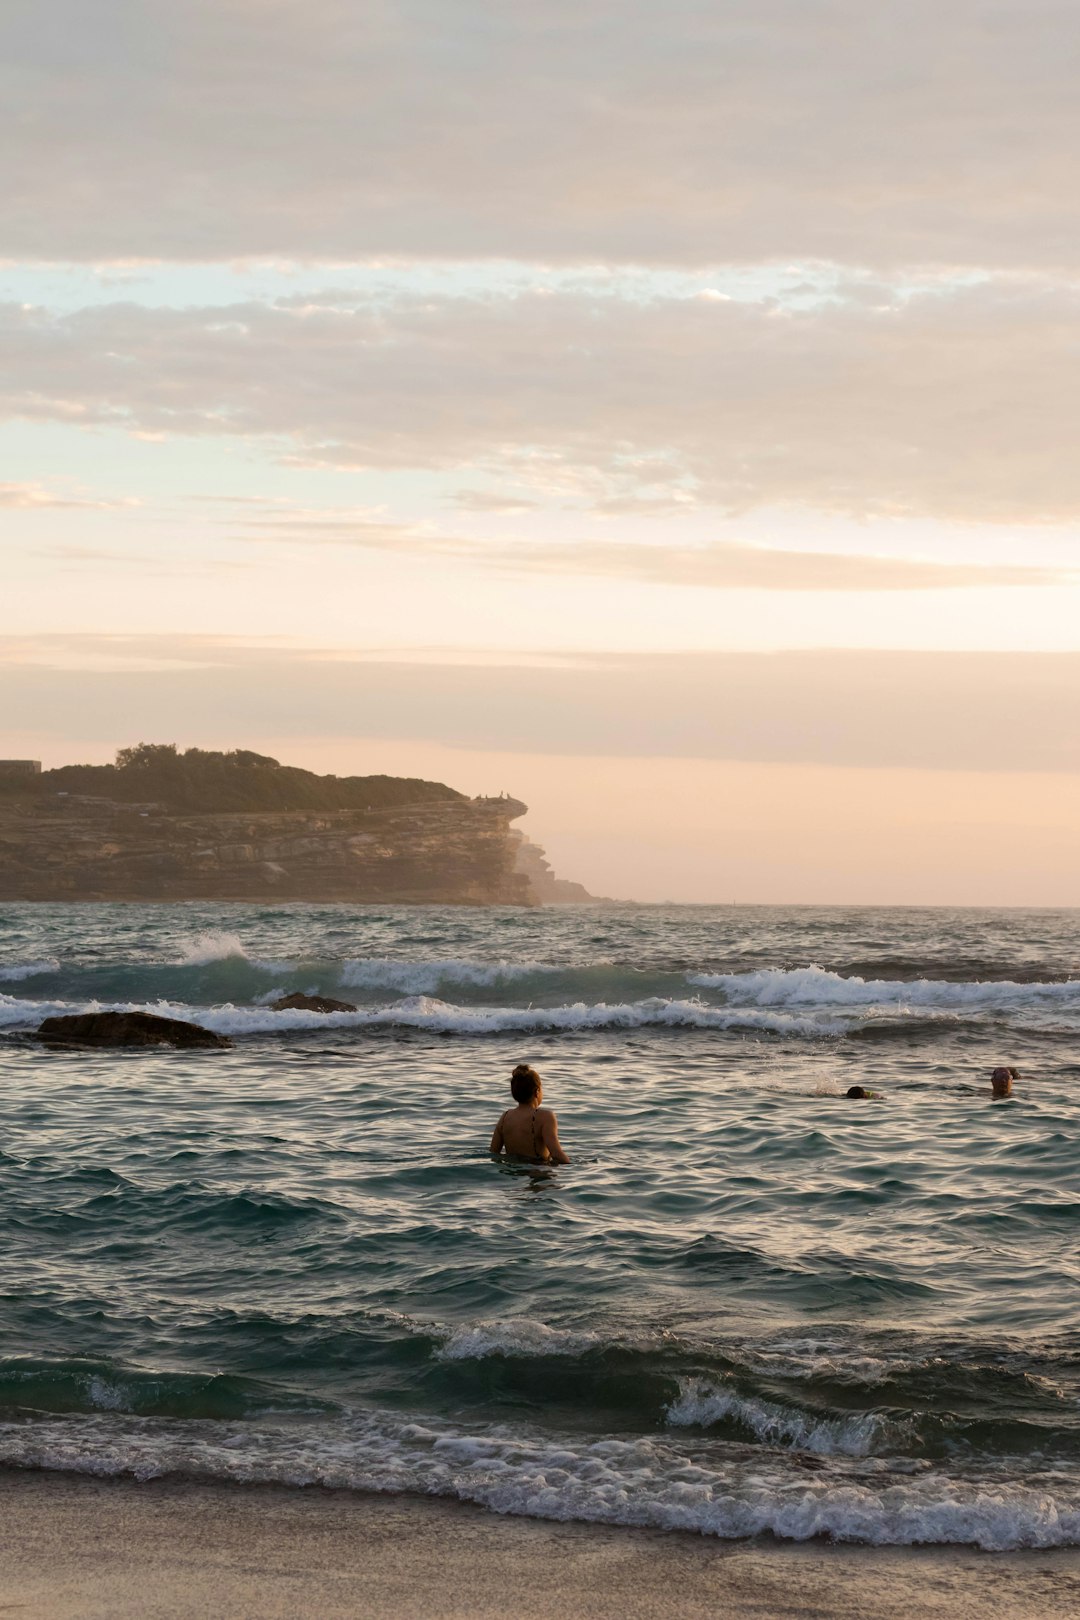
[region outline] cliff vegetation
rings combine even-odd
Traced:
[[[442,783],[381,775],[336,777],[280,764],[276,759],[249,750],[213,751],[193,747],[181,752],[175,744],[140,744],[119,750],[114,765],[67,765],[34,776],[0,780],[0,792],[21,797],[62,793],[90,796],[127,804],[154,802],[173,812],[221,813],[250,811],[347,810],[463,800],[464,796]]]

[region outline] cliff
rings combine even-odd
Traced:
[[[362,810],[249,812],[225,814],[174,813],[158,803],[124,803],[87,796],[52,796],[30,801],[0,800],[0,900],[291,900],[401,903],[536,904],[527,876],[515,870],[516,844],[509,825],[528,808],[518,801],[453,799]]]
[[[41,773],[36,761],[0,761],[0,901],[99,900],[277,900],[530,906],[553,900],[589,899],[584,888],[555,878],[540,848],[511,826],[528,808],[512,798],[470,799],[445,784],[410,778],[321,776],[246,750],[219,752],[143,744],[119,751],[114,766],[67,766]]]
[[[516,844],[515,871],[527,878],[530,891],[536,902],[542,904],[582,904],[596,901],[598,897],[591,895],[581,883],[556,877],[542,847],[515,828],[509,835]]]

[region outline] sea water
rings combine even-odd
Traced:
[[[1080,915],[1064,912],[635,907],[490,910],[184,904],[0,906],[0,1465],[442,1494],[522,1515],[695,1530],[722,1537],[823,1535],[874,1543],[959,1542],[994,1548],[1080,1544],[1080,1179],[1077,1120],[1080,1049]],[[234,1038],[230,1051],[83,1051],[42,1047],[29,1037],[45,1014],[136,1007],[197,1021]],[[557,1169],[493,1160],[487,1146],[517,1061],[537,1066],[573,1162]],[[296,988],[356,1002],[357,1013],[274,1012],[269,1003]],[[991,1101],[987,1073],[998,1062],[1022,1069],[1014,1100]],[[883,1101],[847,1101],[852,1083],[882,1092]]]

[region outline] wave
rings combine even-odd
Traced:
[[[25,963],[0,964],[0,980],[11,982],[21,981],[58,972],[60,968],[60,962],[53,957]]]
[[[962,982],[947,980],[867,980],[816,967],[786,970],[774,968],[742,973],[693,972],[686,975],[687,982],[697,988],[723,992],[730,1004],[761,1006],[792,1006],[845,1007],[873,1006],[928,1007],[942,1009],[1028,1005],[1048,1002],[1080,1005],[1080,979],[1046,982],[997,980]]]
[[[178,961],[181,966],[198,965],[235,958],[248,959],[246,950],[237,935],[223,932],[209,931],[197,936],[182,949]]]
[[[403,1028],[440,1034],[483,1035],[519,1031],[595,1031],[612,1029],[681,1028],[777,1035],[832,1036],[843,1034],[843,1024],[832,1020],[763,1011],[713,1008],[695,1000],[671,1001],[655,998],[632,1004],[566,1005],[548,1008],[524,1007],[464,1007],[421,996],[406,998],[389,1006],[349,1013],[322,1014],[301,1009],[275,1011],[268,1007],[221,1006],[205,1008],[163,1000],[150,1003],[143,1001],[77,1003],[24,1000],[0,994],[0,1028],[34,1028],[44,1017],[67,1013],[104,1011],[145,1011],[165,1017],[197,1022],[221,1035],[239,1036],[335,1029]]]
[[[1075,962],[1069,965],[1043,960],[1009,960],[998,957],[958,951],[947,956],[905,956],[901,954],[893,956],[860,958],[836,963],[833,970],[845,978],[861,978],[869,980],[964,982],[1036,983],[1068,982],[1078,977]]]
[[[863,1458],[880,1449],[887,1434],[894,1435],[899,1431],[875,1413],[862,1413],[843,1418],[823,1417],[788,1408],[723,1387],[703,1378],[680,1379],[680,1393],[667,1409],[665,1419],[668,1424],[679,1427],[710,1428],[722,1422],[732,1423],[762,1442],[808,1451],[821,1456],[843,1455]]]
[[[224,1374],[156,1373],[88,1360],[49,1361],[32,1358],[0,1358],[0,1411],[88,1414],[106,1412],[151,1417],[206,1420],[244,1419],[284,1412],[325,1412],[332,1404],[261,1384],[257,1380]]]
[[[121,1008],[173,1011],[231,1035],[309,1028],[334,1028],[351,1018],[356,1028],[388,1024],[443,1033],[662,1027],[726,1030],[809,1038],[861,1034],[865,1039],[928,1038],[967,1027],[963,1020],[1019,1020],[1036,1035],[1055,1010],[1069,1024],[1080,1010],[1080,981],[862,979],[821,967],[769,968],[732,972],[639,967],[605,961],[566,964],[459,957],[367,957],[268,959],[252,955],[236,933],[216,931],[194,936],[173,961],[59,963],[54,957],[12,964],[0,974],[13,988],[0,1007],[0,1024],[16,1027],[52,1012]],[[269,1005],[289,988],[357,1002],[356,1015],[269,1014]]]
[[[176,965],[182,968],[197,967],[223,962],[242,961],[263,972],[278,975],[286,975],[295,972],[295,965],[290,962],[250,956],[238,936],[228,932],[208,931],[197,936],[183,949]]]
[[[538,962],[488,962],[471,959],[439,959],[416,962],[385,958],[362,958],[344,961],[338,981],[341,986],[354,989],[391,990],[410,995],[431,995],[446,986],[487,989],[503,985],[515,985],[529,979],[541,979],[563,975],[568,970]]]
[[[0,1424],[0,1463],[9,1467],[59,1469],[102,1477],[127,1476],[139,1479],[178,1475],[239,1484],[268,1483],[394,1493],[419,1492],[471,1502],[501,1513],[556,1520],[641,1526],[741,1539],[768,1533],[798,1542],[818,1537],[880,1545],[967,1544],[993,1551],[1080,1545],[1080,1494],[1058,1476],[962,1478],[937,1469],[846,1454],[820,1460],[809,1473],[797,1456],[732,1446],[701,1453],[661,1436],[600,1439],[454,1426],[439,1421],[409,1421],[381,1412],[341,1414],[329,1422],[169,1422],[151,1416],[131,1418],[111,1410],[76,1418]]]
[[[670,1329],[636,1328],[632,1331],[556,1327],[532,1317],[482,1319],[455,1325],[397,1319],[408,1328],[439,1340],[438,1359],[455,1361],[499,1357],[519,1358],[580,1356],[596,1352],[629,1352],[639,1357],[664,1358],[681,1353],[698,1360],[704,1355],[715,1354],[715,1345],[691,1338],[676,1339]],[[928,1364],[926,1357],[913,1356],[909,1349],[868,1352],[865,1346],[854,1347],[843,1339],[776,1339],[755,1343],[733,1343],[726,1348],[724,1365],[758,1375],[803,1381],[825,1379],[869,1388]],[[940,1372],[948,1364],[936,1356],[929,1359]],[[992,1366],[1000,1374],[1000,1357]]]
[[[997,1344],[918,1339],[891,1329],[877,1335],[699,1340],[662,1326],[575,1327],[523,1316],[448,1323],[360,1309],[352,1316],[209,1313],[188,1338],[215,1364],[204,1372],[86,1359],[0,1359],[0,1465],[146,1478],[174,1474],[231,1482],[438,1494],[518,1515],[688,1530],[730,1539],[766,1533],[797,1540],[820,1536],[882,1544],[955,1541],[992,1549],[1080,1545],[1080,1479],[1075,1418],[1078,1357],[1068,1346],[1047,1346],[1041,1358]],[[223,1372],[213,1324],[260,1374]],[[363,1406],[344,1380],[363,1367],[378,1405]],[[326,1374],[333,1400],[318,1392]],[[552,1397],[541,1413],[536,1392]]]
[[[493,1356],[525,1357],[576,1356],[605,1342],[611,1343],[593,1330],[575,1330],[555,1328],[531,1318],[483,1321],[445,1330],[446,1339],[437,1352],[438,1359],[448,1361],[480,1360]]]
[[[380,1394],[415,1407],[417,1399],[460,1412],[516,1391],[552,1389],[555,1406],[604,1431],[630,1422],[638,1431],[694,1427],[776,1447],[836,1455],[888,1457],[904,1451],[926,1458],[954,1455],[960,1445],[985,1462],[1003,1453],[1080,1461],[1080,1359],[1058,1354],[1024,1355],[994,1346],[923,1344],[889,1333],[882,1343],[845,1339],[799,1342],[682,1337],[663,1327],[598,1328],[550,1325],[530,1316],[449,1323],[360,1308],[349,1315],[209,1313],[197,1328],[198,1353],[209,1359],[211,1373],[148,1369],[139,1363],[0,1357],[0,1408],[29,1405],[51,1414],[100,1409],[145,1413],[166,1402],[171,1413],[196,1418],[219,1416],[221,1392],[276,1409],[325,1405],[312,1391],[326,1379],[339,1397],[348,1388],[355,1402],[369,1375]],[[211,1222],[218,1234],[336,1209],[241,1199],[184,1183],[149,1194],[136,1188],[138,1224],[147,1234],[179,1220],[201,1231]],[[81,1205],[85,1220],[114,1221],[116,1198],[93,1196]],[[219,1370],[239,1345],[249,1375],[232,1377]],[[55,1322],[58,1340],[71,1331],[71,1318]]]

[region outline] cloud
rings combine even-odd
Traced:
[[[209,638],[60,638],[34,645],[25,641],[0,643],[0,702],[18,715],[22,731],[71,739],[102,737],[102,715],[113,716],[119,742],[140,738],[240,745],[250,736],[426,739],[464,749],[589,757],[681,758],[957,771],[1080,771],[1080,654],[964,654],[843,651],[604,656],[532,665],[338,658]]]
[[[107,660],[111,668],[126,669],[134,662],[157,663],[160,668],[176,662],[194,663],[217,668],[227,664],[249,662],[253,656],[281,661],[295,656],[311,662],[317,655],[316,649],[287,647],[272,639],[249,640],[242,637],[202,634],[103,634],[92,632],[50,632],[0,636],[0,666],[33,664],[56,669],[82,667],[85,661]]]
[[[1061,582],[1063,574],[1050,568],[953,565],[861,554],[849,555],[792,551],[726,542],[693,547],[609,542],[585,542],[581,544],[476,546],[476,555],[490,564],[517,571],[633,578],[664,584],[773,591],[873,591],[1032,586],[1043,586]]]
[[[549,543],[526,539],[484,539],[441,533],[428,526],[373,519],[365,512],[285,511],[267,506],[266,513],[241,526],[235,537],[253,544],[332,545],[456,559],[516,574],[540,573],[559,577],[584,576],[643,580],[659,584],[773,591],[828,592],[959,589],[1053,585],[1071,578],[1065,570],[1046,567],[958,565],[888,556],[795,551],[724,541],[698,545],[630,543],[607,539]]]
[[[390,255],[693,263],[815,256],[848,262],[1076,266],[1080,252],[1072,218],[1080,181],[1080,111],[1074,91],[1079,21],[1071,0],[757,0],[668,0],[546,0],[543,6],[475,0],[184,0],[49,0],[7,0],[0,95],[18,139],[4,144],[0,250],[12,256],[78,259],[153,257],[216,259],[258,254],[351,259]]]
[[[107,510],[138,506],[138,502],[134,498],[110,499],[84,496],[54,491],[38,483],[2,482],[0,486],[0,509],[30,510],[69,509]]]
[[[452,497],[452,504],[463,510],[478,513],[492,513],[498,515],[513,515],[536,508],[540,504],[535,500],[520,496],[502,495],[497,492],[470,490],[461,490]]]
[[[64,563],[119,566],[131,569],[133,562],[145,564],[142,558],[133,558],[131,553],[120,552],[69,544],[33,548],[32,555]]]
[[[175,310],[114,304],[63,314],[0,305],[0,339],[8,356],[0,403],[2,415],[162,433],[255,438],[302,465],[458,472],[471,483],[478,471],[507,495],[618,510],[705,505],[736,514],[761,506],[799,506],[852,517],[907,516],[986,522],[1066,522],[1080,517],[1080,458],[1076,454],[1080,288],[1006,277],[865,299],[858,284],[809,307],[677,297],[635,300],[570,289],[545,296],[451,296],[293,305],[253,303]]]

